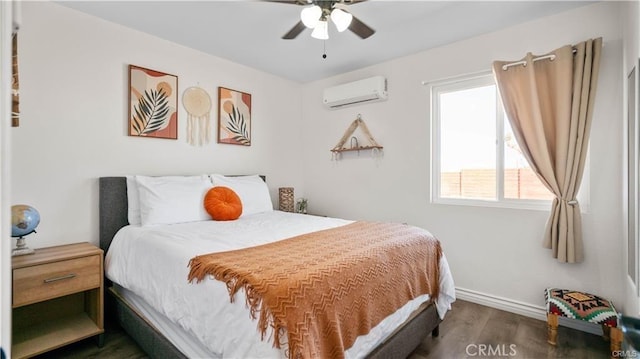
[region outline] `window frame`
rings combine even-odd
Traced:
[[[538,210],[550,210],[553,200],[522,199],[504,198],[505,163],[504,154],[504,131],[505,113],[500,96],[491,70],[477,73],[459,76],[425,83],[429,88],[431,147],[431,175],[430,202],[436,204],[507,208]],[[495,199],[441,197],[441,125],[439,95],[443,93],[458,91],[480,87],[489,85],[496,85],[496,195]],[[578,196],[582,212],[587,212],[589,204],[589,154],[587,151],[586,166]]]

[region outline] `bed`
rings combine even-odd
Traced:
[[[187,318],[191,315],[200,317],[209,316],[206,312],[184,313],[173,313],[177,309],[161,303],[165,299],[146,296],[136,292],[137,288],[112,270],[108,277],[115,280],[108,290],[112,297],[112,306],[119,323],[151,358],[220,357],[286,357],[286,351],[273,349],[271,342],[259,340],[260,335],[256,332],[246,345],[236,337],[229,339],[219,348],[212,344],[203,332],[219,336],[221,332],[232,331],[223,319],[196,320]],[[345,357],[392,358],[403,358],[408,356],[429,333],[436,337],[441,319],[455,297],[450,273],[444,257],[440,265],[441,286],[438,303],[423,296],[402,307],[394,322],[389,320],[388,326],[371,335],[358,339],[352,348],[345,352]],[[107,255],[107,263],[116,261],[109,257],[119,246],[121,252],[130,253],[134,250],[120,243],[139,243],[149,235],[144,227],[129,225],[129,208],[126,177],[101,177],[99,181],[100,245]],[[250,216],[239,225],[246,223],[257,228],[280,228],[271,221],[288,221],[292,223],[292,228],[298,226],[324,228],[339,226],[345,223],[338,219],[325,218],[272,211],[275,213]],[[171,243],[161,251],[159,241],[153,240],[144,245],[159,247],[155,248],[144,247],[149,258],[155,258],[141,264],[146,267],[155,265],[164,270],[165,276],[171,277],[173,270],[167,270],[168,263],[175,260],[164,256],[171,252],[181,252],[181,248],[172,247]],[[236,301],[233,308],[228,295],[219,303],[226,306],[222,313],[248,312],[243,301]],[[251,327],[255,333],[255,322],[245,315],[243,320],[233,319],[233,323],[241,322],[245,332]],[[219,291],[225,285],[210,279],[205,285]],[[179,234],[190,233],[188,227],[172,226],[172,230]],[[138,271],[126,266],[138,261],[131,261],[118,271],[122,273]],[[193,286],[175,290],[173,296],[190,291]],[[134,240],[119,240],[127,234],[138,239]],[[157,290],[163,298],[169,289]],[[148,285],[156,288],[165,284],[160,282]],[[183,237],[196,238],[199,234],[195,233]],[[207,227],[207,223],[200,223],[195,226]],[[359,342],[365,343],[352,352]],[[190,251],[179,262],[190,256]],[[237,337],[248,337],[252,335],[237,335]],[[191,307],[190,303],[179,307]],[[114,237],[118,237],[117,242],[113,243]],[[184,268],[174,270],[180,273]],[[139,283],[152,280],[147,278]],[[195,248],[193,253],[200,253]]]

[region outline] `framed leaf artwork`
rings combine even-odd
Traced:
[[[177,139],[177,97],[178,80],[177,76],[129,64],[129,135],[132,136]]]
[[[251,95],[246,93],[222,87],[218,87],[218,143],[222,143],[249,146],[251,145]]]

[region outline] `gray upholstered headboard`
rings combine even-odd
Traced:
[[[129,224],[128,219],[128,207],[127,192],[126,177],[101,177],[99,180],[99,231],[100,247],[106,253],[114,236],[119,229]]]
[[[128,206],[126,177],[122,176],[118,177],[99,177],[99,231],[100,247],[106,253],[114,236],[119,229],[129,224],[128,219]],[[262,175],[260,176],[266,183],[266,176]]]

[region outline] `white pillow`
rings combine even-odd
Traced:
[[[136,176],[128,175],[126,177],[127,194],[128,204],[128,220],[129,224],[136,225],[140,225],[141,223],[140,211],[139,198],[139,194],[137,184],[135,177]]]
[[[241,217],[253,214],[273,211],[273,206],[267,185],[263,179],[258,175],[230,177],[216,174],[211,174],[211,180],[214,186],[225,186],[231,188],[241,199],[243,211]]]
[[[212,187],[209,178],[205,175],[200,176],[169,176],[157,177],[135,176],[139,195],[141,225],[167,224],[207,220],[211,219],[204,207],[203,203],[206,192]]]

